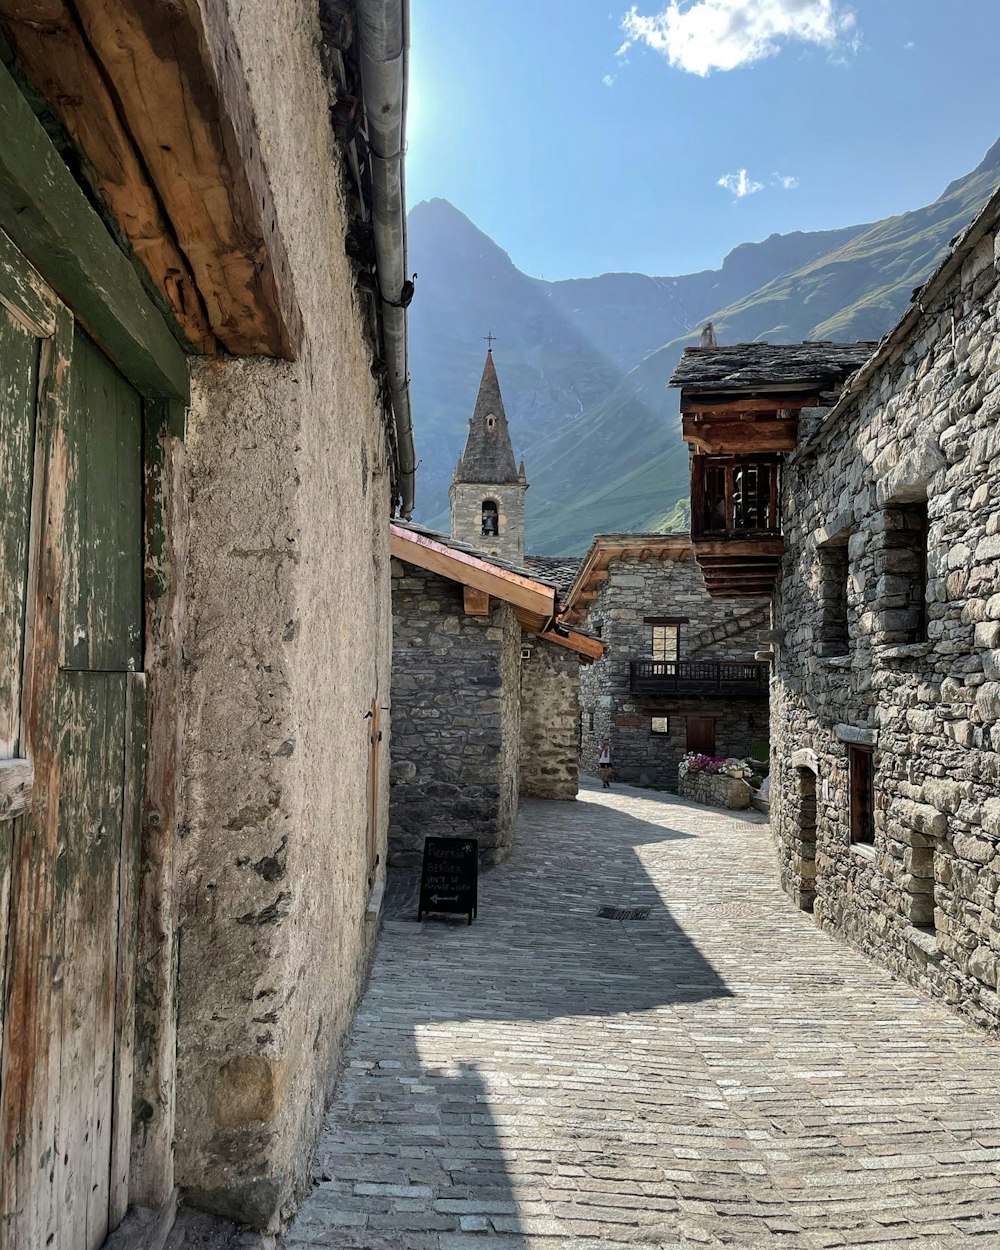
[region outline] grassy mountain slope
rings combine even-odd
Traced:
[[[646,355],[614,391],[554,438],[525,452],[538,496],[529,540],[541,552],[582,550],[590,509],[599,506],[602,516],[614,512],[616,501],[637,528],[662,528],[664,516],[674,523],[687,491],[686,448],[680,442],[677,394],[664,388],[686,343],[694,341],[689,332]],[[794,341],[809,338],[842,340],[877,339],[887,332],[907,307],[913,289],[926,279],[947,248],[949,240],[970,221],[1000,180],[1000,143],[972,174],[951,184],[936,203],[868,227],[831,252],[763,285],[760,289],[709,314],[722,341]],[[639,486],[656,480],[662,484],[658,495]],[[613,455],[606,443],[611,430],[618,446]],[[653,506],[643,515],[640,504],[652,495]],[[593,456],[587,444],[592,438],[598,445]],[[578,485],[567,501],[567,490],[574,481]]]
[[[733,249],[719,270],[666,278],[622,273],[550,284],[521,274],[503,251],[446,201],[420,203],[410,213],[410,253],[420,277],[411,314],[411,359],[420,467],[418,482],[419,517],[446,525],[447,486],[462,446],[478,383],[488,328],[498,336],[495,354],[516,454],[525,457],[528,474],[528,548],[543,553],[582,552],[596,531],[676,528],[686,506],[688,452],[680,437],[676,394],[665,387],[683,347],[710,317],[722,341],[879,338],[891,328],[955,235],[967,224],[1000,180],[1000,142],[971,174],[952,183],[934,204],[880,222],[824,232],[778,235]]]

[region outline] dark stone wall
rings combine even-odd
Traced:
[[[391,862],[418,862],[426,835],[479,838],[481,860],[485,865],[503,859],[511,848],[517,805],[517,746],[519,738],[518,674],[521,631],[510,605],[498,604],[488,619],[465,615],[461,585],[396,560],[392,562],[393,630],[391,770],[388,855]]]

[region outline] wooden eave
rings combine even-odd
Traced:
[[[636,557],[643,561],[655,558],[662,562],[667,559],[682,561],[691,557],[692,551],[690,539],[687,535],[639,535],[615,534],[596,536],[570,589],[563,601],[562,620],[579,623],[589,606],[598,596],[601,586],[608,578],[610,565],[614,560],[626,557]]]
[[[394,524],[390,523],[390,553],[394,557],[464,585],[473,587],[529,613],[533,613],[545,623],[552,621],[556,614],[556,589],[525,577],[480,558]]]
[[[196,351],[207,352],[220,345],[229,352],[295,358],[301,341],[301,322],[236,41],[223,0],[11,0],[0,0],[0,15],[23,70],[84,155],[95,188]]]

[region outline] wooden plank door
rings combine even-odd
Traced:
[[[0,716],[5,727],[17,724],[15,750],[35,765],[31,809],[3,827],[11,862],[8,905],[0,917],[6,950],[5,1016],[0,1062],[0,1250],[53,1246],[63,1250],[96,1250],[123,1211],[127,1182],[135,874],[144,727],[144,691],[141,671],[142,555],[142,405],[137,395],[0,235],[0,299],[13,321],[33,331],[38,386],[32,395],[25,361],[31,352],[5,348],[0,358],[0,393],[8,397],[0,454],[8,478],[20,471],[18,513],[2,517],[4,567],[19,571],[18,588],[0,625]],[[42,303],[47,321],[29,306],[33,297]],[[20,636],[11,623],[20,614]]]
[[[687,716],[686,721],[686,750],[690,753],[696,753],[714,756],[716,750],[715,719],[711,717]]]

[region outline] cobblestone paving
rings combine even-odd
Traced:
[[[769,832],[756,818],[688,806],[669,796],[620,787],[586,791],[574,803],[524,803],[514,857],[482,879],[478,922],[388,920],[321,1141],[315,1186],[286,1240],[290,1246],[417,1250],[718,1247],[939,1247],[1000,1247],[1000,1046],[819,931],[778,891]],[[627,923],[598,919],[600,906],[652,906],[649,919]]]

